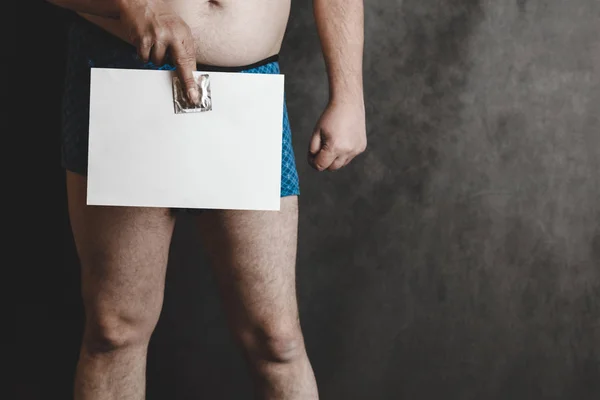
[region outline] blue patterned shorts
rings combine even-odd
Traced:
[[[69,30],[68,41],[68,53],[62,109],[62,124],[61,151],[63,167],[70,171],[85,175],[87,174],[90,88],[90,71],[92,67],[136,69],[175,70],[174,66],[170,64],[159,66],[139,60],[135,48],[129,44],[115,37],[93,24],[82,18],[77,18]],[[299,195],[299,182],[291,139],[291,131],[285,102],[282,125],[281,197]],[[278,56],[276,55],[252,65],[241,67],[221,67],[198,65],[197,70],[266,74],[280,74]]]

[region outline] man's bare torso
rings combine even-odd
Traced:
[[[198,63],[223,66],[237,66],[251,64],[266,58],[279,52],[287,24],[290,10],[290,0],[221,0],[217,1],[197,0],[163,0],[170,4],[191,29],[195,40],[196,58]],[[105,18],[82,14],[84,17],[122,39],[127,41],[127,36],[118,21]]]

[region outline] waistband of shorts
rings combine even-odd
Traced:
[[[248,70],[256,68],[273,63],[279,61],[279,54],[275,54],[262,60],[251,64],[241,66],[227,67],[211,65],[201,64],[197,64],[196,68],[198,70],[210,72],[239,72]]]

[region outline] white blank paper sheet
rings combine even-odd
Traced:
[[[172,90],[173,71],[92,68],[91,77],[87,203],[91,205],[134,206],[181,208],[280,210],[280,196],[284,76],[264,74],[209,72],[212,98],[212,110],[207,112],[175,114]]]

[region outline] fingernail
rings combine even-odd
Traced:
[[[188,92],[188,97],[192,104],[197,105],[199,102],[199,94],[197,89],[190,89]]]

